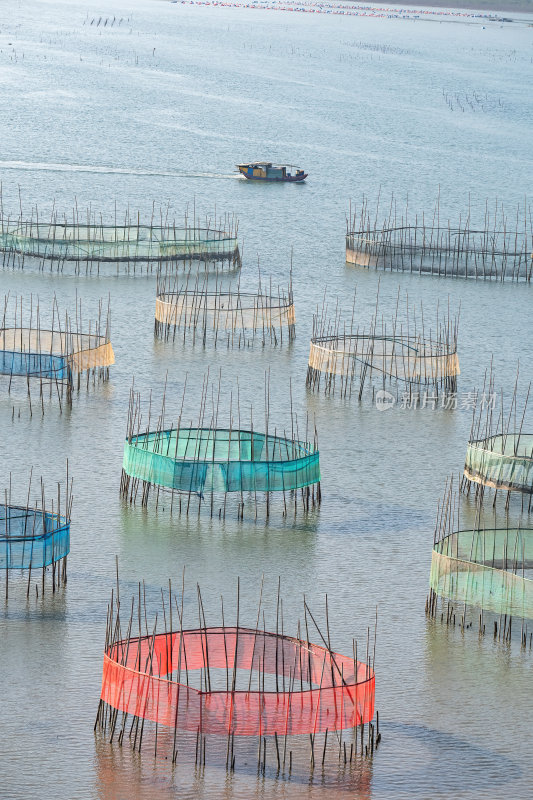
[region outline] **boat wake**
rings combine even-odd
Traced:
[[[116,174],[178,178],[236,179],[240,179],[239,174],[231,174],[207,172],[164,171],[126,168],[101,165],[92,165],[57,163],[14,161],[0,161],[0,169],[28,171],[69,172],[79,172],[105,174]]]

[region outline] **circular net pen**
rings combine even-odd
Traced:
[[[392,197],[381,226],[376,223],[381,215],[379,198],[375,210],[370,210],[365,198],[358,211],[350,212],[347,222],[346,245],[346,262],[361,267],[451,277],[523,282],[530,283],[533,275],[533,232],[529,208],[518,208],[515,215],[508,217],[502,208],[497,206],[494,212],[490,211],[486,202],[483,223],[478,227],[472,225],[470,207],[464,215],[465,223],[441,225],[440,199],[432,212],[415,216],[413,221],[409,222],[410,209],[407,201],[404,209],[399,208],[396,199]]]
[[[45,587],[45,575],[47,567],[52,567],[52,583],[53,591],[66,581],[67,556],[70,550],[70,522],[72,499],[72,493],[67,481],[67,487],[63,500],[58,486],[57,509],[47,509],[43,492],[40,504],[32,506],[12,505],[6,492],[6,501],[0,504],[0,570],[4,572],[6,597],[8,593],[10,571],[28,571],[27,594],[29,594],[32,571],[42,570],[42,592]]]
[[[262,345],[268,342],[275,345],[283,343],[284,335],[289,342],[295,337],[295,312],[291,287],[286,292],[279,289],[277,294],[243,292],[239,289],[225,291],[221,289],[209,290],[207,286],[190,288],[183,287],[167,292],[164,285],[158,286],[155,314],[155,334],[166,340],[175,339],[177,331],[182,330],[184,340],[187,333],[191,333],[194,343],[198,337],[204,346],[209,336],[215,347],[219,341],[231,347],[252,346],[257,336]]]
[[[427,329],[427,319],[421,306],[418,314],[416,307],[411,308],[406,294],[406,314],[399,316],[400,292],[398,288],[395,315],[386,323],[379,307],[379,289],[378,285],[374,314],[368,326],[355,324],[356,293],[354,294],[351,318],[346,319],[336,303],[335,316],[330,320],[325,297],[323,307],[314,314],[306,383],[309,390],[321,390],[330,395],[340,391],[341,397],[350,396],[355,385],[361,400],[365,384],[378,380],[383,388],[394,383],[408,385],[409,399],[415,405],[419,403],[422,387],[432,386],[437,394],[439,389],[446,398],[457,391],[457,378],[460,373],[457,347],[459,316],[450,316],[450,311],[439,317],[438,306],[434,327]]]
[[[391,229],[377,229],[365,231],[352,231],[346,235],[346,262],[361,267],[372,267],[385,270],[437,275],[445,277],[485,279],[503,281],[531,282],[533,271],[533,262],[531,258],[531,243],[524,239],[517,241],[516,232],[500,233],[495,240],[490,231],[464,229],[430,228],[423,226],[408,226]]]
[[[468,442],[464,471],[465,478],[472,482],[496,489],[521,492],[527,494],[533,494],[533,434],[519,433],[506,433]]]
[[[456,346],[448,347],[441,341],[424,340],[420,337],[398,336],[394,337],[364,334],[318,336],[311,338],[307,377],[307,386],[319,390],[322,382],[324,392],[333,393],[339,380],[341,395],[346,394],[354,381],[359,381],[361,389],[366,379],[371,379],[373,371],[386,378],[390,378],[410,384],[442,386],[448,393],[455,392],[457,387],[457,377],[460,372]]]
[[[528,499],[528,510],[531,510],[533,498],[533,434],[523,431],[528,424],[527,417],[530,386],[527,390],[523,404],[519,401],[519,367],[512,395],[506,395],[503,390],[496,392],[492,366],[485,378],[483,390],[474,392],[472,423],[464,465],[462,487],[468,494],[474,485],[476,499],[483,500],[486,488],[495,489],[494,503],[500,490],[507,493],[505,506],[509,509],[511,493],[517,493],[522,499],[522,510]],[[494,412],[496,398],[501,401],[497,416]]]
[[[62,322],[55,297],[50,310],[48,324],[42,324],[41,309],[38,298],[31,297],[23,304],[23,297],[13,298],[12,324],[8,316],[10,297],[6,296],[4,302],[4,312],[0,330],[0,374],[9,377],[9,390],[14,378],[26,378],[29,391],[30,379],[37,379],[42,383],[56,383],[59,388],[66,384],[69,396],[75,382],[74,376],[77,375],[78,390],[81,382],[81,373],[86,371],[88,383],[91,371],[95,380],[108,380],[110,367],[115,360],[110,338],[110,315],[109,304],[106,312],[100,300],[97,318],[86,323],[86,332],[82,332],[82,302],[77,298],[74,319],[66,315]]]
[[[452,531],[435,542],[432,554],[428,608],[433,616],[437,616],[437,598],[442,598],[445,604],[446,621],[455,625],[455,614],[464,628],[467,605],[499,617],[493,621],[494,635],[507,640],[511,638],[512,618],[533,619],[533,582],[531,578],[533,566],[533,529],[507,528],[503,529],[481,529]],[[527,642],[527,630],[522,627],[521,638],[523,647]],[[484,632],[483,616],[480,616],[480,630]]]
[[[120,604],[112,598],[109,608],[100,698],[95,726],[122,744],[125,734],[138,752],[150,735],[150,751],[163,752],[168,762],[185,761],[191,752],[196,764],[206,764],[206,755],[233,771],[236,758],[249,764],[250,742],[263,771],[269,757],[279,769],[292,766],[293,748],[307,748],[307,764],[324,763],[327,755],[337,760],[341,741],[348,744],[351,762],[354,748],[370,756],[381,738],[374,725],[375,679],[372,656],[367,647],[366,664],[357,658],[357,643],[353,641],[353,654],[347,656],[334,652],[324,639],[324,646],[313,644],[310,640],[239,624],[239,595],[236,624],[212,626],[206,624],[201,592],[197,586],[201,624],[190,630],[183,625],[183,603],[173,596],[169,582],[168,594],[161,592],[163,630],[157,630],[157,618],[150,632],[139,630],[142,596],[132,597],[130,620],[121,620]],[[306,605],[308,619],[315,619]],[[172,628],[173,614],[179,623]],[[364,736],[365,724],[368,728],[368,740]]]
[[[212,428],[180,428],[129,435],[125,442],[121,487],[122,494],[134,501],[140,482],[142,486],[142,504],[147,505],[150,488],[165,489],[188,495],[187,512],[191,496],[197,496],[201,501],[206,494],[222,493],[252,494],[282,492],[286,504],[288,495],[295,496],[298,490],[302,491],[304,507],[320,502],[320,472],[318,448],[310,443],[247,430]],[[316,496],[310,490],[316,483]]]
[[[357,727],[372,720],[374,707],[374,677],[367,665],[357,662],[355,675],[353,658],[329,652],[326,648],[287,636],[248,628],[223,627],[169,632],[117,641],[105,649],[101,699],[113,709],[172,728],[204,734],[247,736],[302,735]],[[285,676],[285,683],[289,678],[297,684],[306,683],[306,690],[264,691],[253,688],[248,691],[202,691],[179,680],[172,674],[181,671],[183,680],[191,671],[208,670],[242,670],[257,672],[254,684],[264,676]]]
[[[236,268],[240,267],[240,255],[237,237],[237,222],[230,220],[225,228],[166,224],[158,225],[129,222],[125,224],[72,223],[55,221],[47,223],[30,220],[15,224],[3,223],[0,238],[0,252],[4,253],[4,266],[24,268],[26,258],[37,260],[42,271],[48,263],[51,271],[72,271],[76,274],[136,273],[151,272],[160,264],[199,261],[207,263],[214,262]]]
[[[115,362],[112,345],[106,335],[75,333],[21,327],[0,329],[0,373],[5,375],[61,381],[73,384],[73,374],[94,369],[102,370],[101,378],[105,379],[109,376],[107,368]]]

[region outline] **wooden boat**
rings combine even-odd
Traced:
[[[275,165],[270,162],[253,162],[246,164],[239,164],[237,167],[242,175],[249,180],[280,182],[300,182],[305,180],[309,175],[301,169],[291,165]]]

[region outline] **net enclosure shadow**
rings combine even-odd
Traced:
[[[533,434],[519,433],[505,433],[492,436],[484,439],[469,441],[467,449],[464,471],[464,476],[470,481],[497,489],[522,492],[528,494],[533,494]]]
[[[52,512],[33,509],[26,507],[0,504],[0,569],[12,569],[23,570],[47,567],[65,558],[70,550],[70,517],[64,517]]]
[[[429,587],[439,596],[458,606],[466,604],[500,615],[533,619],[533,580],[525,573],[533,568],[533,529],[510,528],[506,529],[483,529],[454,531],[435,543],[433,548]]]
[[[101,701],[113,709],[181,731],[230,736],[276,736],[310,734],[356,727],[371,721],[374,711],[375,676],[368,665],[313,644],[287,636],[243,627],[211,627],[137,637],[114,642],[107,647],[104,656]],[[201,670],[207,671],[226,670],[232,686],[226,690],[201,690],[188,685],[191,672]],[[265,691],[256,677],[266,675],[284,676],[284,689]],[[258,673],[246,690],[235,689],[236,670]]]
[[[149,484],[189,493],[203,494],[213,492],[259,492],[288,491],[303,488],[320,481],[319,451],[312,444],[278,436],[243,430],[203,428],[180,428],[148,432],[128,437],[124,443],[123,477],[139,479]]]

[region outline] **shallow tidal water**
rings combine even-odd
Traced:
[[[531,151],[533,27],[513,25],[347,18],[236,9],[190,7],[148,0],[75,3],[27,0],[2,4],[0,22],[0,171],[5,215],[53,209],[91,208],[109,218],[129,207],[149,219],[154,201],[173,216],[235,213],[244,246],[241,287],[256,289],[258,258],[263,279],[286,286],[292,257],[297,324],[295,343],[247,350],[154,340],[155,276],[98,277],[0,269],[0,295],[38,296],[43,316],[55,297],[63,313],[81,296],[85,318],[95,317],[99,299],[110,297],[115,364],[108,382],[80,392],[62,414],[53,398],[31,416],[24,386],[0,394],[0,487],[13,483],[15,501],[24,503],[30,467],[45,479],[51,496],[67,461],[75,483],[67,587],[26,600],[25,581],[12,576],[7,603],[0,577],[0,636],[4,684],[1,711],[0,798],[6,798],[282,798],[529,798],[533,791],[530,709],[532,654],[428,619],[424,615],[436,510],[446,477],[462,469],[471,420],[467,394],[480,386],[492,356],[498,386],[512,388],[520,360],[519,397],[525,397],[533,352],[531,287],[369,271],[344,264],[345,215],[350,202],[394,194],[400,207],[431,213],[440,186],[441,217],[457,221],[470,200],[473,218],[481,222],[486,199],[503,202],[511,217],[533,179]],[[114,580],[115,556],[119,559],[123,596],[129,597],[144,578],[151,617],[159,610],[158,587],[178,583],[186,566],[186,617],[195,625],[196,581],[201,586],[208,619],[218,624],[221,593],[230,619],[235,610],[236,578],[240,577],[242,622],[254,625],[261,574],[265,576],[267,624],[274,619],[278,575],[281,581],[286,629],[295,634],[304,594],[321,619],[327,591],[333,649],[351,653],[352,636],[363,642],[377,606],[376,699],[383,739],[374,759],[346,769],[334,763],[325,772],[302,770],[287,781],[272,770],[258,776],[253,756],[230,774],[208,761],[204,772],[144,750],[141,757],[92,733],[99,695],[107,603]],[[118,495],[130,384],[159,404],[166,380],[167,416],[176,419],[187,374],[186,408],[194,420],[207,368],[226,408],[238,382],[241,408],[261,427],[265,372],[270,370],[270,422],[280,429],[290,427],[289,380],[299,421],[315,418],[319,436],[323,500],[320,509],[283,518],[279,502],[267,522],[249,509],[241,522],[231,510],[222,521],[208,513],[171,517],[167,507],[129,507]],[[377,409],[369,392],[361,401],[307,393],[305,379],[312,315],[326,293],[332,313],[338,301],[349,317],[355,288],[357,323],[369,325],[379,286],[382,315],[393,316],[398,292],[432,321],[437,308],[460,312],[458,409]],[[311,174],[304,185],[254,185],[232,175],[235,163],[259,157],[301,164]],[[486,96],[483,110],[450,110],[442,93]],[[512,501],[511,520],[521,515],[520,503]]]

